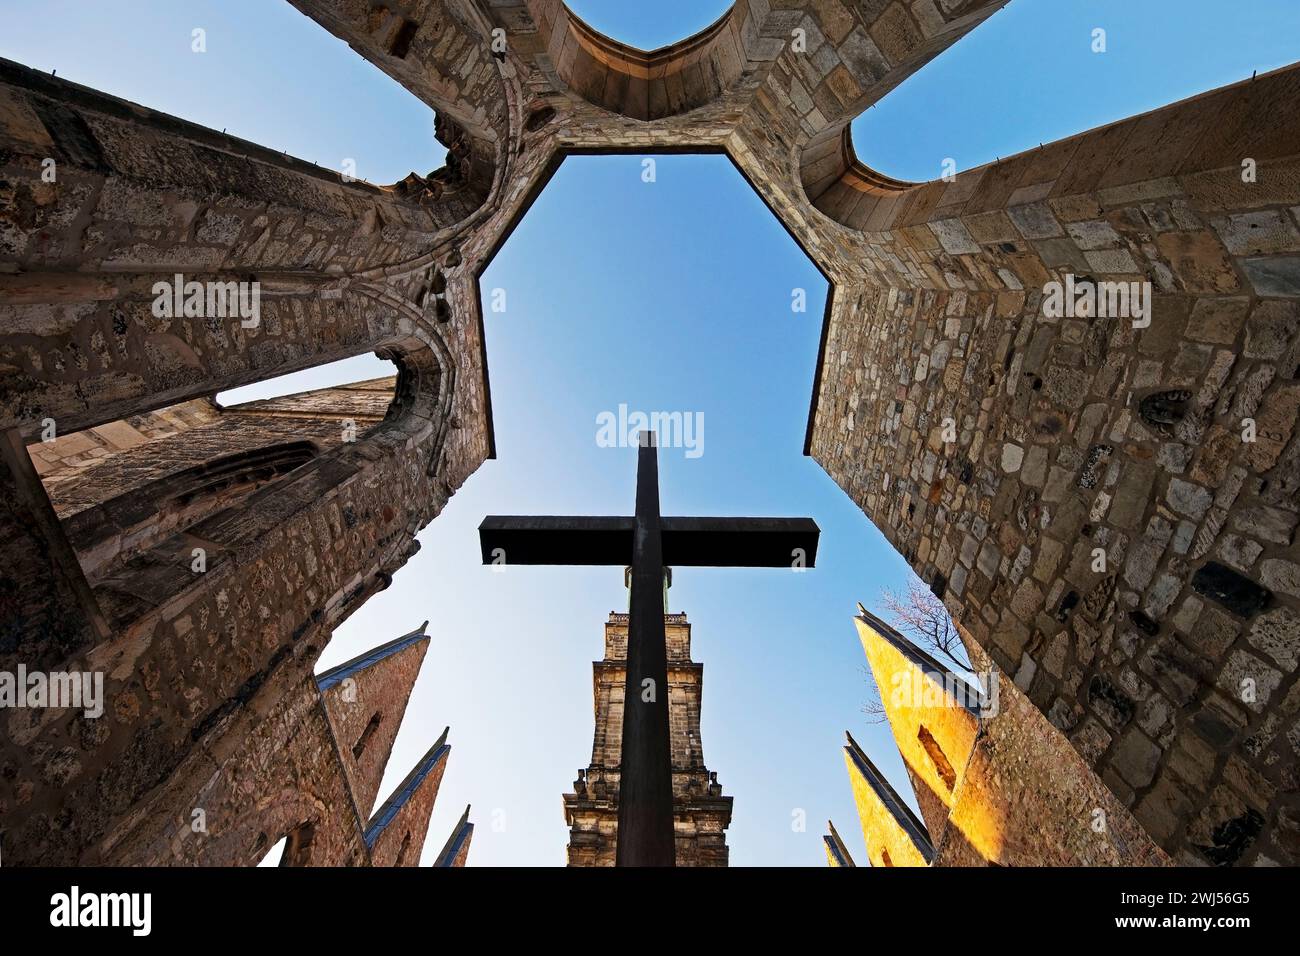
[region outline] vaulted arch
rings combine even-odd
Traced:
[[[751,5],[745,0],[736,3],[714,23],[685,40],[648,52],[609,38],[586,23],[557,0],[529,0],[543,36],[548,37],[546,48],[557,75],[567,88],[594,105],[635,120],[654,120],[684,113],[715,100],[739,82],[749,60],[749,49],[757,38]]]

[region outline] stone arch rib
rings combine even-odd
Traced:
[[[747,64],[747,45],[755,40],[750,5],[741,0],[710,26],[683,41],[649,52],[613,40],[582,21],[562,3],[532,3],[544,32],[550,23],[547,51],[563,86],[592,104],[616,114],[647,122],[685,113],[716,100],[739,81]]]

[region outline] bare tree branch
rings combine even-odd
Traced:
[[[968,674],[973,671],[964,644],[942,601],[918,580],[910,581],[906,593],[902,594],[883,588],[880,599],[882,607],[897,629],[919,646]]]
[[[901,633],[922,649],[955,667],[960,677],[974,673],[966,648],[942,601],[917,579],[913,578],[909,583],[906,592],[901,594],[889,589],[882,589],[879,600],[885,617]],[[866,669],[870,677],[868,697],[862,708],[868,723],[887,722],[887,716],[878,686],[870,670]]]
[[[868,676],[868,696],[861,709],[866,718],[867,724],[877,724],[886,723],[888,719],[879,690],[869,668],[864,667],[863,672]]]

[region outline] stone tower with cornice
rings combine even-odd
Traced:
[[[704,763],[700,730],[703,665],[690,659],[691,626],[683,612],[664,615],[669,674],[669,706],[677,866],[727,866],[729,851],[724,838],[732,813],[732,797],[723,795],[716,773],[710,772]],[[628,634],[628,614],[611,612],[605,626],[605,658],[593,663],[595,730],[590,766],[580,770],[572,792],[563,795],[566,824],[571,828],[566,860],[570,866],[614,866],[616,852],[623,707]]]

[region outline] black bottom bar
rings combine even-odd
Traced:
[[[887,924],[890,938],[932,946],[936,938],[962,950],[974,943],[1036,939],[1041,941],[1144,940],[1143,945],[1182,945],[1193,936],[1229,948],[1262,939],[1282,939],[1293,923],[1295,874],[1282,869],[1086,870],[976,869],[737,869],[612,870],[608,869],[308,870],[277,868],[250,870],[48,870],[0,868],[0,903],[6,943],[17,944],[42,935],[67,942],[71,933],[98,944],[136,941],[130,926],[71,929],[51,926],[56,894],[150,893],[148,938],[166,944],[236,945],[242,951],[272,943],[325,939],[332,949],[354,940],[372,949],[398,939],[406,929],[438,944],[461,941],[473,946],[521,934],[551,931],[568,940],[592,930],[592,913],[606,910],[615,893],[634,892],[638,909],[673,913],[674,932],[725,929],[730,939],[787,931],[805,939],[868,940]],[[741,908],[728,904],[739,892],[747,902]]]

